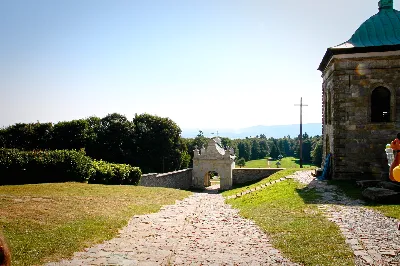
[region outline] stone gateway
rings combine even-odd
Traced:
[[[323,155],[332,154],[332,179],[386,179],[388,175],[388,166],[385,151],[385,145],[395,138],[400,129],[400,108],[396,108],[400,103],[400,12],[393,8],[393,0],[382,0],[378,2],[379,12],[364,22],[347,42],[334,47],[328,48],[318,69],[322,72],[323,134]]]
[[[220,177],[220,190],[227,190],[232,188],[232,171],[235,167],[235,157],[233,154],[233,150],[225,150],[221,146],[219,138],[209,139],[207,147],[202,147],[200,151],[196,148],[194,151],[192,177],[193,181],[192,183],[194,188],[202,189],[210,185],[210,178],[208,173],[211,171],[217,172]]]
[[[202,147],[199,151],[196,147],[194,151],[193,164],[193,169],[185,169],[167,173],[151,173],[142,175],[139,185],[151,187],[165,187],[183,189],[203,189],[211,185],[210,176],[211,172],[217,173],[220,178],[220,190],[227,190],[231,189],[233,184],[241,184],[260,180],[269,176],[283,169],[281,168],[235,168],[235,157],[233,148],[224,149],[221,144],[219,137],[208,140],[207,147]]]

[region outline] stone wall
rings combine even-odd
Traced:
[[[285,168],[237,168],[233,169],[232,174],[233,184],[240,184],[252,181],[257,181],[269,176],[275,173],[284,169]]]
[[[333,154],[332,161],[333,179],[383,179],[387,177],[388,169],[385,151],[385,145],[395,138],[400,126],[400,108],[396,108],[400,103],[400,55],[398,51],[389,53],[376,53],[339,56],[331,60],[323,74],[324,120],[323,118],[324,158],[329,151]],[[371,99],[372,91],[379,87],[386,87],[391,94],[390,122],[371,123]]]
[[[153,187],[163,187],[181,189],[189,189],[192,184],[192,169],[185,169],[182,170],[166,173],[159,174],[155,173],[146,174],[142,175],[141,179],[139,183],[140,186]]]
[[[146,174],[142,175],[139,185],[149,187],[163,187],[181,189],[190,189],[192,186],[192,169],[186,169],[182,170],[160,174],[154,173]],[[275,173],[284,169],[285,168],[236,168],[232,170],[232,184],[240,184],[252,181],[257,181],[269,176]]]

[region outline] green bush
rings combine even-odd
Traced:
[[[136,185],[139,183],[141,176],[141,170],[137,167],[133,167],[129,165],[125,164],[118,164],[110,163],[100,160],[101,161],[94,160],[92,166],[93,164],[93,174],[89,179],[89,183],[102,184],[117,185],[121,184],[126,185]]]
[[[83,150],[78,151],[72,150],[36,151],[21,151],[17,149],[12,149],[0,148],[0,185],[11,184],[23,184],[64,182],[72,181],[79,182],[85,182],[101,184],[113,184],[136,185],[139,183],[141,176],[141,170],[137,167],[133,167],[126,164],[116,164],[93,160],[85,154]]]
[[[93,173],[92,162],[91,158],[85,155],[85,151],[65,150],[43,151],[21,151],[17,149],[10,149],[0,148],[0,184],[16,184],[62,182],[72,181],[79,182],[87,181]]]
[[[246,165],[246,162],[244,158],[240,158],[237,162],[238,166],[243,167]]]

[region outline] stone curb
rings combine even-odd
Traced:
[[[293,178],[290,176],[286,176],[288,177],[283,177],[279,179],[271,181],[256,187],[245,191],[243,191],[234,195],[229,196],[225,199],[232,199],[239,198],[244,195],[249,194],[253,192],[258,191],[264,188],[288,179],[289,179]]]

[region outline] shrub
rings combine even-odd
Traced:
[[[10,149],[0,148],[0,184],[19,184],[53,182],[65,182],[70,181],[83,182],[88,180],[93,173],[92,162],[91,158],[85,155],[85,151],[66,150],[44,151],[21,151],[17,149]]]
[[[187,169],[189,166],[191,159],[191,157],[187,151],[183,151],[181,154],[181,158],[180,165],[179,169]]]
[[[75,150],[34,151],[21,151],[17,149],[12,149],[0,148],[0,185],[11,184],[45,183],[64,182],[72,181],[79,182],[85,182],[101,184],[116,184],[137,185],[141,177],[141,171],[138,167],[134,167],[126,164],[116,164],[93,160],[85,154],[84,150],[77,151]]]
[[[120,164],[110,163],[100,160],[101,161],[94,160],[92,164],[93,166],[93,173],[88,182],[90,183],[101,184],[118,185],[122,184],[127,185],[136,185],[139,183],[141,176],[141,170],[137,167],[133,167],[129,165],[125,164]]]
[[[245,166],[246,163],[244,158],[240,158],[237,162],[238,166],[240,166],[240,168]]]

